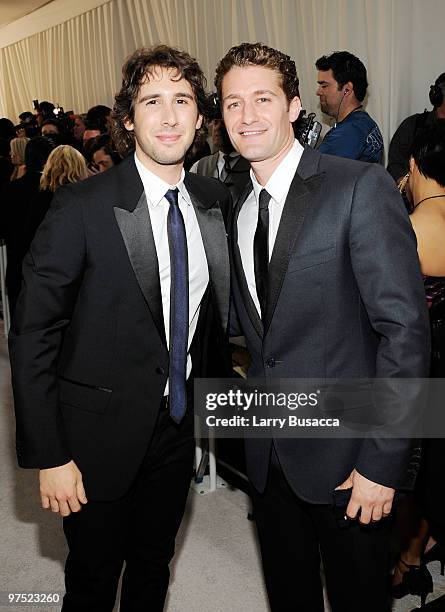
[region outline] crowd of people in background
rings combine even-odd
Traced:
[[[114,148],[110,131],[110,108],[102,105],[95,106],[84,115],[56,114],[57,106],[44,100],[38,105],[36,114],[26,111],[19,115],[19,123],[15,126],[11,120],[4,118],[0,119],[0,236],[6,243],[8,262],[6,276],[10,311],[13,315],[21,284],[21,264],[37,229],[49,208],[54,192],[62,185],[82,180],[106,170],[121,161],[121,157]]]
[[[84,114],[66,114],[52,103],[45,101],[37,104],[34,112],[22,112],[16,125],[7,118],[0,119],[0,237],[6,240],[8,262],[6,282],[12,316],[20,292],[22,263],[37,230],[50,206],[54,193],[63,185],[87,179],[120,163],[122,159],[113,142],[112,109],[103,105],[94,106]],[[432,110],[406,117],[394,134],[389,148],[388,171],[403,192],[417,238],[419,255],[430,313],[433,343],[432,376],[444,377],[445,309],[445,257],[442,237],[445,230],[445,72],[437,78],[430,90]],[[412,592],[424,598],[434,588],[426,563],[438,559],[445,567],[445,522],[443,518],[445,454],[442,440],[430,440],[425,446],[424,461],[415,495],[402,509],[401,552],[393,580],[393,597],[400,597]],[[318,59],[316,63],[320,110],[334,121],[319,148],[321,152],[380,164],[383,160],[383,139],[378,125],[363,108],[368,86],[366,69],[361,60],[345,50]],[[213,136],[211,149],[206,139],[208,132],[204,129],[202,138],[185,160],[185,168],[195,173],[218,178],[228,186],[235,201],[239,197],[250,178],[250,165],[234,148],[227,134],[221,112],[216,111],[212,120]]]

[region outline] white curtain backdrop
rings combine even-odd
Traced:
[[[386,145],[402,118],[429,106],[428,97],[429,84],[445,69],[445,41],[442,25],[445,21],[445,2],[441,0],[112,0],[72,18],[0,49],[0,116],[8,116],[15,122],[19,113],[31,109],[32,99],[56,101],[67,110],[83,112],[97,103],[112,106],[114,94],[119,87],[121,66],[126,56],[139,46],[162,42],[183,47],[198,59],[209,80],[209,89],[213,89],[213,75],[216,63],[232,45],[245,41],[261,41],[285,51],[295,59],[300,76],[303,107],[321,117],[315,92],[316,80],[315,60],[321,55],[337,50],[348,50],[360,57],[368,69],[369,90],[367,109],[380,125]]]

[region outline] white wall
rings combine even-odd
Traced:
[[[58,25],[70,19],[105,3],[111,0],[53,0],[52,2],[21,18],[0,28],[0,49],[28,37]]]
[[[441,73],[445,72],[445,0],[421,0],[414,5],[414,11],[413,20],[415,25],[412,38],[412,54],[411,61],[406,67],[406,76],[405,80],[407,93],[410,100],[410,108],[415,112],[421,112],[425,107],[429,110],[431,106],[428,96],[430,86]]]

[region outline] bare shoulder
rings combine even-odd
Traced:
[[[445,202],[444,204],[433,201],[428,201],[417,207],[410,217],[416,235],[418,246],[418,252],[423,273],[430,276],[441,276],[445,275],[445,246],[443,238],[445,231]]]
[[[423,231],[434,234],[438,231],[443,235],[445,228],[445,197],[444,199],[444,203],[432,200],[426,201],[418,206],[410,216],[414,228],[417,227]]]

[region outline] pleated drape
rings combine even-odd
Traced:
[[[337,50],[348,50],[358,55],[367,66],[370,85],[366,108],[380,125],[387,146],[391,135],[404,117],[413,112],[422,111],[427,102],[428,85],[445,67],[439,68],[445,55],[445,44],[441,25],[445,20],[445,2],[441,0],[352,0],[112,0],[67,21],[0,49],[0,116],[8,116],[15,122],[19,113],[31,109],[32,99],[48,99],[76,112],[84,112],[94,104],[113,105],[113,97],[119,86],[121,66],[126,56],[139,46],[162,42],[183,47],[198,59],[208,78],[209,89],[213,89],[213,76],[216,63],[231,46],[240,42],[261,40],[290,54],[297,63],[303,107],[320,115],[316,90],[315,60],[321,55]],[[440,33],[433,35],[431,26],[435,22]],[[437,15],[429,15],[431,8]]]

